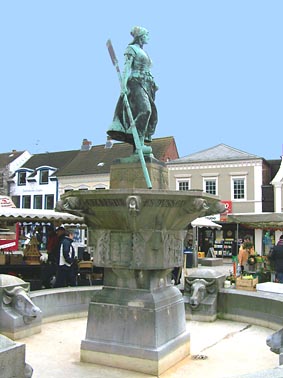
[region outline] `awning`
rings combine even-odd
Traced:
[[[41,221],[45,222],[56,221],[60,221],[64,223],[83,223],[83,218],[67,213],[54,211],[54,210],[27,209],[7,207],[0,207],[0,220],[12,220],[22,222],[22,221],[29,222]]]
[[[200,228],[205,227],[216,229],[221,229],[222,227],[222,226],[216,223],[215,223],[209,219],[205,217],[200,217],[191,222],[192,227],[196,227]]]
[[[251,226],[249,227],[258,228],[278,228],[282,229],[283,227],[283,213],[246,213],[244,214],[228,214],[227,217],[227,222],[232,223],[236,223],[246,225],[244,224]]]

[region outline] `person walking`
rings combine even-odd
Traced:
[[[74,234],[72,230],[66,230],[65,236],[61,242],[59,248],[58,265],[56,277],[55,287],[77,286],[77,259],[75,256],[75,251],[73,245],[72,246]]]

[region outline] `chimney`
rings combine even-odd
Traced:
[[[85,138],[86,139],[83,139],[81,147],[81,151],[86,151],[90,150],[92,143],[93,142],[89,141]]]
[[[112,148],[113,144],[113,143],[110,136],[107,136],[107,140],[104,148],[108,148],[108,149]]]

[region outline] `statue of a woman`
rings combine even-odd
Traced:
[[[130,123],[124,101],[124,96],[127,96],[135,124],[139,137],[141,146],[144,153],[149,153],[152,149],[144,146],[144,142],[150,143],[156,127],[157,121],[157,110],[154,102],[155,98],[155,93],[158,88],[150,71],[152,62],[148,55],[143,49],[144,44],[148,43],[149,33],[144,27],[135,26],[131,31],[134,40],[128,45],[124,55],[125,57],[124,71],[122,76],[121,93],[115,111],[113,121],[107,133],[112,139],[129,143],[134,145],[134,141]]]

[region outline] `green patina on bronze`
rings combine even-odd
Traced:
[[[130,33],[134,39],[127,47],[125,53],[124,73],[121,75],[116,56],[110,40],[107,41],[107,46],[113,63],[118,73],[121,86],[121,93],[115,111],[113,121],[107,133],[112,139],[132,144],[134,148],[134,154],[129,158],[128,162],[135,162],[137,154],[139,156],[148,188],[152,188],[151,182],[145,165],[144,155],[153,157],[151,147],[144,143],[151,143],[157,122],[157,110],[155,104],[155,93],[158,88],[150,71],[152,62],[148,55],[142,47],[148,42],[148,32],[144,27],[135,26]]]

